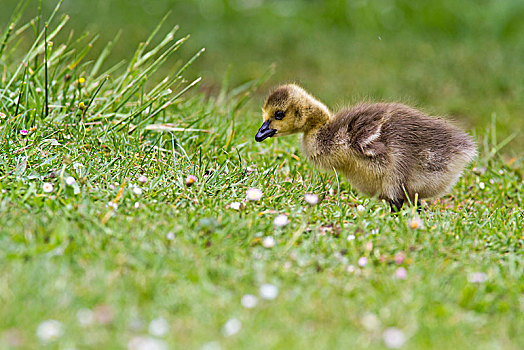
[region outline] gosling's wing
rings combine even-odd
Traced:
[[[361,129],[356,133],[352,139],[352,146],[359,152],[363,155],[369,157],[373,157],[378,156],[386,152],[386,146],[381,138],[382,132],[382,123],[375,123],[377,124],[368,125]]]
[[[382,126],[389,116],[387,104],[363,104],[348,110],[347,131],[351,146],[359,153],[367,157],[376,157],[384,154],[387,150],[382,133]]]

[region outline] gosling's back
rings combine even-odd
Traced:
[[[322,168],[334,168],[344,174],[357,189],[370,195],[386,199],[405,198],[406,193],[411,200],[417,192],[420,198],[432,197],[445,193],[458,179],[465,165],[476,156],[475,144],[471,137],[448,121],[438,118],[428,116],[421,112],[405,105],[394,103],[363,103],[351,108],[342,110],[335,115],[314,135],[304,135],[304,147],[311,160]]]

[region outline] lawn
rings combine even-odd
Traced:
[[[359,64],[349,70],[363,75],[355,88],[347,81],[333,87],[315,74],[336,75],[337,61],[321,61],[316,72],[298,58],[296,71],[282,75],[279,65],[275,76],[264,60],[249,74],[238,68],[200,80],[200,73],[217,68],[200,48],[197,36],[185,40],[186,30],[173,28],[170,21],[151,26],[124,63],[107,40],[93,41],[93,35],[69,34],[64,11],[58,7],[30,23],[18,9],[1,29],[0,60],[0,223],[0,348],[8,348],[251,349],[286,348],[520,349],[524,347],[523,162],[519,132],[523,89],[520,45],[524,40],[509,27],[501,37],[485,36],[501,60],[490,62],[487,75],[479,71],[482,60],[475,61],[474,52],[483,57],[473,32],[465,31],[466,43],[449,38],[429,47],[423,45],[428,33],[409,32],[415,47],[431,51],[440,46],[449,50],[429,58],[406,77],[385,73],[402,68],[409,44],[398,35],[389,45],[396,48],[394,57],[386,61],[387,48],[376,46],[372,60],[350,58]],[[386,203],[355,193],[344,179],[334,174],[318,172],[302,158],[298,136],[256,143],[253,138],[259,126],[261,97],[267,87],[302,71],[318,86],[312,92],[334,105],[360,93],[381,99],[411,99],[435,113],[452,113],[475,134],[480,154],[448,196],[425,202],[421,214],[408,207],[392,216]],[[513,12],[506,8],[482,29]],[[474,22],[480,14],[472,12],[462,20]],[[317,2],[304,3],[305,11],[314,11]],[[351,29],[358,34],[366,16]],[[372,46],[354,44],[361,54]],[[324,16],[337,20],[326,4]],[[472,63],[466,67],[451,66],[458,62]],[[513,13],[523,10],[514,4]]]

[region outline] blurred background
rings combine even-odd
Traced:
[[[521,135],[524,125],[524,0],[433,1],[427,0],[306,0],[302,1],[280,0],[89,0],[64,0],[61,12],[72,16],[67,28],[101,35],[93,51],[93,56],[121,30],[121,35],[113,54],[113,63],[124,58],[130,59],[138,43],[145,40],[161,19],[169,12],[164,31],[176,24],[180,25],[180,35],[191,33],[191,38],[183,47],[180,58],[187,59],[200,48],[205,47],[207,52],[197,60],[186,77],[200,75],[205,79],[200,89],[210,93],[217,92],[228,72],[231,86],[260,77],[272,63],[276,63],[276,72],[253,100],[249,108],[255,116],[268,88],[282,82],[299,82],[334,109],[363,99],[391,101],[395,100],[414,105],[431,114],[451,115],[463,125],[481,135],[495,121],[500,140],[515,133],[515,139],[503,150],[508,153],[521,153],[524,147]],[[18,0],[1,0],[0,27],[4,28]],[[25,12],[28,19],[37,13],[38,1],[32,1]],[[42,8],[46,15],[56,6],[56,1],[42,0]]]

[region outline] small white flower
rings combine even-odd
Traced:
[[[140,175],[138,178],[138,180],[139,182],[144,184],[145,183],[146,183],[148,179],[147,178],[145,175]]]
[[[256,307],[256,306],[258,303],[258,298],[255,296],[251,294],[247,294],[242,296],[241,301],[242,306],[243,306],[250,309]]]
[[[241,203],[239,202],[232,202],[229,206],[231,209],[236,210],[240,210],[241,206]]]
[[[113,208],[111,209],[117,210],[118,208],[118,204],[114,202],[110,201],[108,203],[108,207]]]
[[[356,235],[350,234],[347,236],[347,241],[350,241],[355,240],[356,237],[354,236]]]
[[[318,195],[309,193],[306,193],[304,196],[305,199],[307,203],[311,205],[315,205],[318,203],[319,199]]]
[[[256,188],[249,188],[246,192],[246,196],[249,201],[258,201],[262,198],[263,194],[263,193],[260,189]]]
[[[346,269],[346,271],[350,273],[354,273],[356,269],[357,268],[353,265],[348,265]]]
[[[168,333],[169,329],[169,324],[166,319],[162,318],[156,318],[151,321],[149,325],[149,333],[154,336],[161,337],[165,336]]]
[[[399,329],[394,327],[390,327],[385,330],[382,335],[384,343],[385,343],[386,347],[391,348],[400,348],[405,342],[405,336],[402,330]]]
[[[374,314],[372,313],[367,313],[363,315],[361,319],[361,323],[364,328],[369,331],[373,331],[377,330],[380,326],[380,321],[378,317]]]
[[[485,184],[482,182],[479,183],[479,188],[482,190],[486,189],[485,188]]]
[[[144,327],[144,323],[142,319],[139,316],[135,315],[129,319],[128,326],[129,329],[134,332],[140,332],[142,331]]]
[[[77,173],[79,177],[81,177],[85,175],[86,171],[85,172],[85,167],[82,163],[76,162],[72,164],[73,168]],[[116,186],[118,186],[117,184]]]
[[[39,339],[44,343],[53,341],[62,336],[63,332],[63,328],[62,323],[56,320],[47,320],[41,323],[40,323],[37,329],[36,334]]]
[[[400,267],[396,269],[395,274],[396,278],[401,280],[405,280],[407,277],[407,271],[404,267]]]
[[[283,227],[283,226],[287,225],[288,221],[288,219],[287,215],[283,214],[276,216],[273,222],[275,226],[279,227]]]
[[[362,267],[366,265],[368,262],[368,261],[367,257],[360,257],[358,260],[358,265]]]
[[[481,272],[473,272],[468,275],[468,278],[467,278],[470,283],[483,283],[487,281],[487,276],[485,273]]]
[[[85,308],[83,308],[78,310],[76,315],[77,319],[77,320],[81,326],[85,327],[90,325],[94,323],[95,321],[95,315],[93,311],[89,309]]]
[[[52,184],[47,182],[43,184],[43,190],[45,193],[49,193],[53,191],[54,188]]]
[[[238,333],[241,330],[242,326],[241,321],[236,318],[232,318],[226,322],[222,329],[222,332],[225,337],[229,337],[234,335]]]
[[[140,203],[139,202],[135,202],[134,204],[134,208],[137,209],[140,207]]]
[[[265,248],[270,248],[274,247],[276,243],[275,239],[271,236],[267,236],[263,239],[262,244]]]
[[[137,336],[133,338],[128,342],[128,350],[167,350],[167,345],[163,340],[150,337]]]
[[[187,187],[191,187],[193,185],[197,182],[197,177],[193,175],[188,175],[185,180],[185,184]]]
[[[67,185],[72,186],[75,182],[76,181],[74,177],[70,176],[66,178],[65,181]]]
[[[206,343],[199,349],[202,350],[221,350],[221,347],[219,342],[217,341],[213,341]]]
[[[269,300],[273,300],[277,297],[279,292],[278,288],[274,285],[270,284],[265,284],[261,285],[259,290],[260,296],[264,299]]]
[[[422,229],[424,226],[424,222],[418,217],[414,217],[414,218],[408,221],[408,226],[412,229]]]
[[[173,241],[175,238],[175,234],[172,232],[168,232],[166,236],[167,239]]]
[[[141,188],[139,187],[135,187],[134,186],[133,191],[136,195],[141,195],[143,192]]]
[[[364,212],[366,208],[362,205],[358,205],[356,209],[357,209],[358,212]]]

